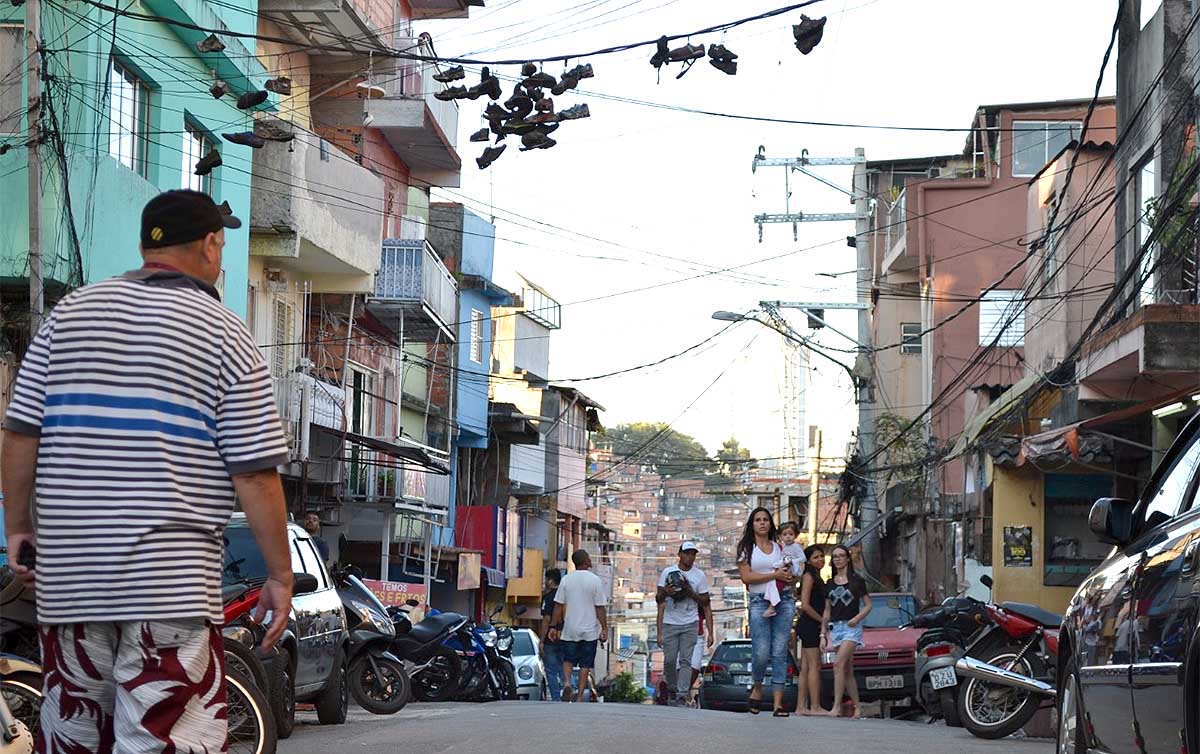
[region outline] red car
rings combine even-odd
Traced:
[[[899,702],[906,699],[915,700],[915,658],[917,641],[924,630],[914,629],[899,630],[921,609],[917,599],[912,593],[871,593],[873,609],[864,622],[864,644],[856,650],[854,660],[855,675],[861,701]],[[830,648],[822,657],[822,704],[827,708],[832,707],[834,650]]]

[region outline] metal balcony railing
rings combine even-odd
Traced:
[[[905,209],[906,193],[903,189],[887,215],[886,242],[886,250],[885,254],[889,255],[896,244],[906,237],[906,213]]]
[[[421,306],[437,319],[440,326],[449,329],[456,319],[457,285],[453,277],[426,241],[401,239],[384,240],[379,271],[376,281],[375,298],[383,302],[408,303]]]
[[[423,99],[438,126],[452,143],[457,137],[459,107],[456,101],[444,101],[436,99],[434,94],[448,86],[434,80],[433,76],[439,72],[438,63],[414,61],[400,67],[399,74],[390,85],[384,85],[389,95],[400,96],[412,99]],[[409,49],[421,55],[433,57],[437,55],[431,45],[418,38],[407,40],[400,40],[401,49]],[[455,82],[459,85],[468,85],[473,82]]]

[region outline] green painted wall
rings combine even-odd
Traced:
[[[234,106],[240,91],[260,87],[266,76],[257,60],[236,38],[223,38],[229,47],[223,55],[199,55],[193,43],[204,35],[167,24],[120,17],[74,2],[61,10],[56,6],[43,6],[43,41],[49,50],[47,91],[64,141],[71,204],[81,251],[83,283],[95,282],[139,266],[138,240],[141,208],[157,192],[184,186],[184,121],[207,133],[222,155],[224,164],[212,173],[211,192],[217,202],[227,201],[246,224],[238,231],[228,231],[224,256],[226,305],[244,317],[246,305],[250,187],[252,150],[221,140],[221,132],[249,130],[252,117]],[[145,174],[140,175],[109,156],[109,105],[105,85],[111,55],[145,81],[150,91]],[[27,277],[28,242],[26,150],[17,147],[0,157],[0,275],[8,279]],[[73,250],[65,209],[68,200],[55,150],[49,144],[41,149],[44,162],[42,222],[46,278],[66,283],[71,279]],[[213,5],[205,0],[150,0],[129,6],[130,11],[192,20],[199,25],[253,32],[257,0],[234,0]],[[208,93],[215,67],[235,90],[218,101]],[[0,22],[23,22],[21,9],[4,4],[0,11]],[[279,143],[265,148],[288,148]],[[0,142],[15,140],[1,135]]]

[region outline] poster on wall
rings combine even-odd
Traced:
[[[427,603],[427,594],[423,584],[414,584],[399,582],[362,579],[364,583],[386,607],[406,605],[409,600],[416,600],[419,604],[419,608],[424,608]]]
[[[1003,530],[1003,555],[1005,567],[1032,567],[1032,526],[1006,526]]]
[[[459,591],[478,589],[481,585],[481,555],[477,553],[459,553],[457,587]]]

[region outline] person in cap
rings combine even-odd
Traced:
[[[698,550],[695,542],[683,542],[679,550],[677,564],[665,568],[660,575],[656,593],[658,607],[658,640],[664,651],[664,680],[667,687],[668,703],[686,696],[691,684],[691,658],[698,640],[697,624],[702,614],[707,625],[708,647],[712,646],[713,626],[708,579],[702,570],[695,566]],[[681,659],[684,667],[680,670]]]
[[[283,493],[276,467],[289,458],[266,363],[244,323],[221,303],[214,285],[220,276],[226,229],[238,229],[242,222],[202,192],[170,191],[151,199],[141,214],[142,268],[71,292],[50,311],[25,353],[4,423],[2,463],[5,527],[15,573],[36,589],[43,672],[39,751],[138,753],[224,751],[227,729],[221,625],[223,532],[239,499],[268,572],[256,616],[273,615],[263,643],[267,649],[278,640],[289,618],[292,582]]]

